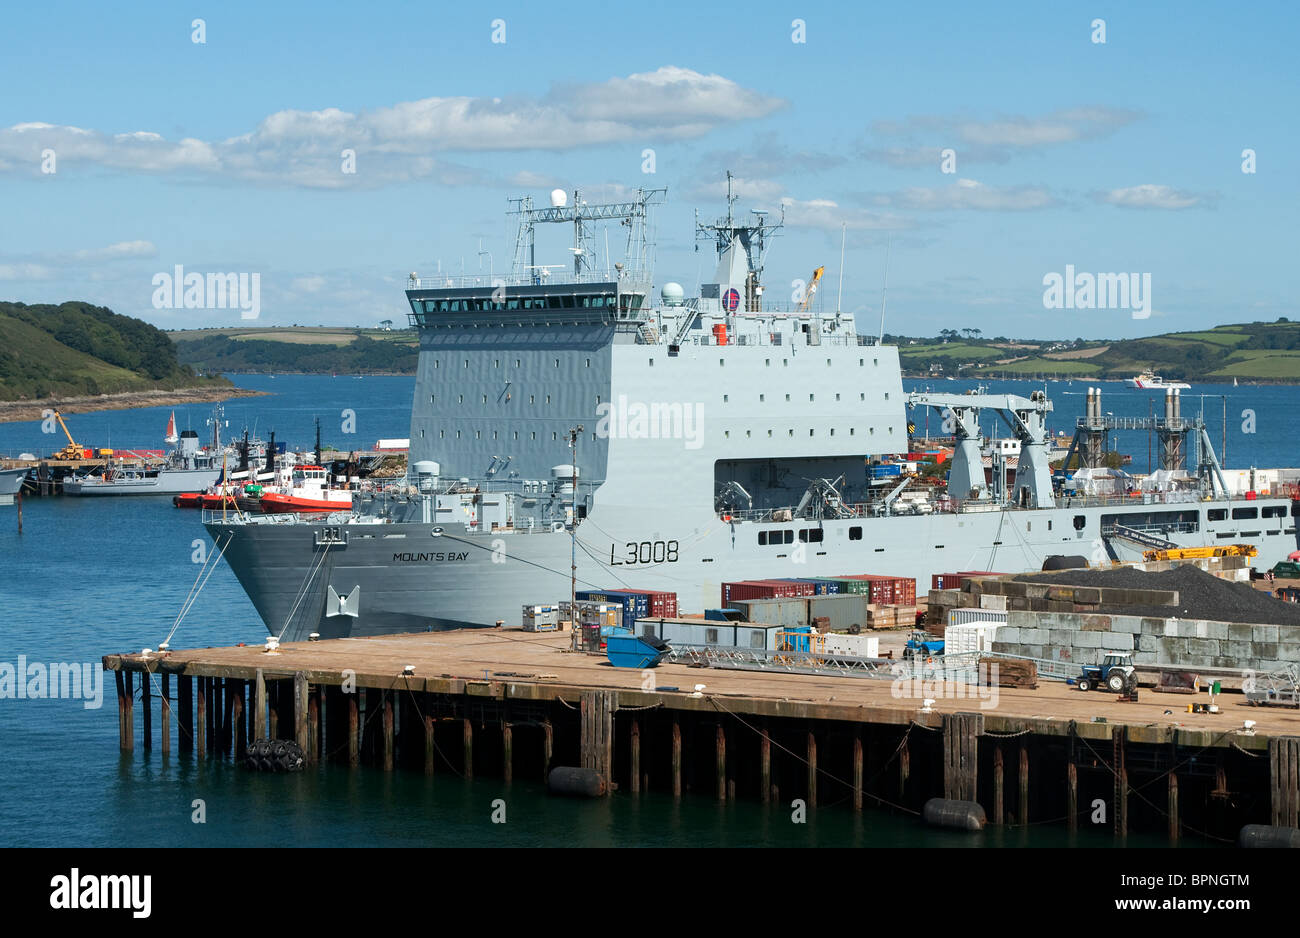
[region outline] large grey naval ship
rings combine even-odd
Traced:
[[[406,486],[394,492],[356,494],[352,510],[323,516],[208,514],[205,525],[274,636],[291,640],[486,626],[517,619],[523,603],[555,603],[576,588],[676,591],[682,614],[716,606],[722,581],[867,573],[916,577],[923,591],[932,573],[956,570],[1036,571],[1050,555],[1083,555],[1093,561],[1139,559],[1145,547],[1253,543],[1268,567],[1298,547],[1290,499],[1230,497],[1203,421],[1182,416],[1176,392],[1166,392],[1163,416],[1146,420],[1103,415],[1098,391],[1078,420],[1066,465],[1078,456],[1079,478],[1054,481],[1049,463],[1051,402],[1043,391],[1021,395],[904,393],[898,349],[859,329],[853,314],[768,302],[762,280],[767,243],[782,222],[758,211],[739,217],[729,192],[726,216],[697,227],[697,237],[717,250],[717,270],[692,299],[674,282],[654,293],[652,212],[665,190],[640,190],[627,203],[589,204],[557,190],[546,207],[520,198],[513,273],[505,278],[411,276],[405,292],[420,339]],[[941,420],[954,448],[945,496],[913,498],[906,485],[873,486],[872,464],[909,451],[909,411],[918,418],[924,408]],[[1133,491],[1108,491],[1078,483],[1104,466],[1109,432],[1144,428],[1157,439],[1161,467]],[[997,413],[1019,445],[1014,481],[1007,484],[998,453],[986,482],[979,417]],[[538,265],[534,233],[544,223],[573,226],[572,265]],[[597,253],[594,229],[604,221],[627,228],[624,260],[614,264]]]

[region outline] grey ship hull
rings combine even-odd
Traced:
[[[220,469],[162,469],[154,476],[134,478],[103,479],[96,477],[86,477],[66,480],[63,487],[65,494],[78,496],[171,495],[204,490],[216,482],[220,475]]]
[[[569,596],[570,536],[566,531],[500,535],[468,532],[461,526],[421,523],[344,525],[340,530],[347,543],[318,547],[317,534],[325,524],[247,525],[211,523],[207,527],[219,545],[230,539],[225,555],[271,633],[289,640],[304,640],[314,631],[326,638],[490,626],[498,620],[515,625],[524,603],[554,603]],[[578,526],[578,589],[634,588],[677,592],[682,613],[697,613],[719,604],[722,581],[776,577],[811,577],[866,573],[917,577],[919,594],[928,588],[931,574],[971,569],[1018,573],[1039,569],[1049,554],[1080,554],[1097,563],[1102,519],[1141,518],[1143,506],[1127,511],[1110,506],[822,521],[824,541],[807,545],[802,557],[758,547],[748,532],[754,527],[715,520],[689,531],[666,519],[644,519],[649,526],[621,524],[596,516]],[[1200,531],[1163,535],[1183,547],[1224,544],[1246,539],[1260,548],[1256,564],[1267,568],[1298,547],[1289,500],[1259,500],[1258,506],[1280,505],[1287,511],[1274,530],[1244,532],[1240,522],[1202,522]],[[672,538],[679,543],[676,562],[627,563],[625,544],[643,542]],[[355,615],[329,614],[329,593],[345,597],[356,590]],[[1119,560],[1140,560],[1140,547],[1118,545]],[[1192,505],[1202,514],[1227,502],[1202,502]],[[311,586],[291,617],[300,591],[310,578]],[[850,527],[862,527],[862,540],[849,540]],[[805,528],[817,522],[798,521],[777,527]]]

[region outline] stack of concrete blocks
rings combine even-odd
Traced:
[[[1006,626],[999,629],[992,649],[996,652],[1084,664],[1098,664],[1108,651],[1132,651],[1135,665],[1172,666],[1193,670],[1215,668],[1252,670],[1262,673],[1277,671],[1289,665],[1300,665],[1300,627],[1115,615],[1027,612],[1011,612]]]

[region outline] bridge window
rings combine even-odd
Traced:
[[[858,541],[862,540],[862,528],[859,526],[853,526],[849,528],[849,540],[854,541]]]
[[[806,543],[821,543],[823,540],[823,530],[819,528],[815,529],[803,529],[799,531],[799,541]]]
[[[1284,517],[1286,513],[1286,506],[1279,505],[1275,506],[1264,506],[1261,510],[1261,517],[1265,518]]]
[[[1250,507],[1248,508],[1234,508],[1232,511],[1232,516],[1234,520],[1254,519],[1258,517],[1258,511],[1257,507]]]
[[[1223,521],[1227,519],[1227,509],[1207,509],[1207,521]]]
[[[1073,526],[1075,530],[1082,531],[1086,526],[1086,516],[1082,515],[1076,515],[1073,519]]]

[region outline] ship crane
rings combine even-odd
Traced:
[[[802,313],[808,311],[817,289],[825,270],[825,266],[818,266],[814,271],[804,291],[803,298],[797,308],[797,312]]]
[[[1054,407],[1043,391],[1034,391],[1029,398],[1015,395],[914,392],[908,395],[908,406],[922,405],[936,408],[952,425],[956,441],[949,478],[949,493],[958,499],[984,500],[990,498],[982,463],[979,415],[981,410],[994,410],[1021,442],[1019,462],[1016,473],[1014,501],[1019,507],[1044,508],[1055,506],[1047,454],[1048,446],[1046,416]]]

